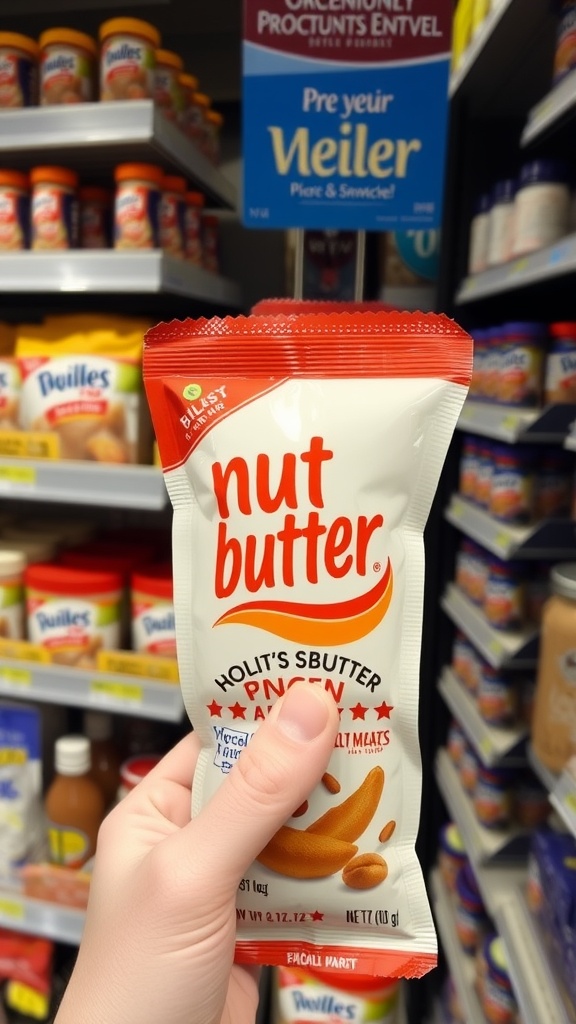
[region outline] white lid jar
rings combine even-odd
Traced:
[[[469,250],[468,259],[468,274],[480,273],[487,268],[490,221],[491,199],[489,194],[481,195],[475,205],[474,214],[470,226]]]
[[[492,266],[500,265],[510,259],[512,250],[514,225],[514,205],[517,183],[515,179],[503,179],[494,186],[492,197],[492,206],[489,218],[487,265]]]
[[[522,166],[519,187],[516,195],[512,252],[513,257],[521,256],[553,244],[568,233],[570,224],[570,202],[569,175],[567,165],[561,160],[535,160]]]
[[[23,579],[27,561],[25,552],[15,549],[13,550],[0,550],[0,638],[19,640],[24,638],[24,592]]]

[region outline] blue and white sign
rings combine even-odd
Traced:
[[[244,194],[243,221],[249,227],[284,228],[398,230],[435,228],[440,225],[448,109],[448,82],[452,0],[245,0],[243,109]]]

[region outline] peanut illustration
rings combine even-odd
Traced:
[[[380,833],[378,838],[380,843],[384,843],[388,841],[392,836],[395,830],[396,826],[396,821],[392,819],[383,827]]]
[[[282,826],[256,859],[261,863],[276,873],[296,878],[308,879],[328,876],[343,868],[358,852],[355,845],[322,835],[312,835],[306,831]]]
[[[329,773],[325,773],[322,777],[322,782],[328,792],[333,795],[338,794],[341,790],[341,786],[337,779],[333,775]]]
[[[306,831],[315,835],[331,837],[342,842],[353,843],[361,836],[372,820],[379,804],[384,785],[384,770],[377,765],[368,774],[361,786],[340,804],[329,810],[309,826]]]
[[[293,812],[292,817],[299,817],[303,815],[307,812],[309,806],[308,801],[305,800],[297,809]]]
[[[386,862],[379,854],[368,853],[356,856],[346,864],[342,873],[342,878],[345,885],[355,889],[369,889],[375,887],[385,880],[388,874],[388,867]]]

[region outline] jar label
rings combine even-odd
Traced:
[[[29,244],[29,198],[15,188],[0,188],[0,250],[9,251],[21,250],[27,248]]]
[[[27,602],[29,637],[32,643],[40,644],[51,652],[54,662],[80,668],[91,668],[95,666],[97,652],[102,648],[118,648],[120,641],[120,597],[95,597],[91,600],[76,598],[51,597],[30,589]]]
[[[36,68],[31,58],[5,50],[0,50],[0,108],[20,108],[30,106],[35,102]]]
[[[116,35],[105,41],[102,47],[101,58],[101,100],[128,100],[152,98],[154,94],[156,57],[154,46],[143,39],[130,36]]]
[[[90,848],[90,842],[88,836],[81,830],[60,825],[49,821],[48,836],[51,860],[54,864],[71,868],[79,868],[84,864],[88,856]]]
[[[17,430],[19,417],[19,404],[21,388],[21,378],[17,362],[9,358],[5,359],[0,358],[0,430]]]
[[[173,194],[165,193],[160,200],[159,209],[159,229],[160,245],[163,250],[172,255],[179,257],[184,256],[184,241],[185,227],[184,222],[185,206],[183,198]]]
[[[72,48],[64,46],[52,46],[42,54],[40,66],[40,105],[52,105],[88,102],[93,99],[93,83],[91,62],[88,55],[84,55]]]
[[[45,184],[35,188],[32,199],[31,221],[32,225],[32,250],[60,250],[74,248],[77,236],[78,220],[77,203],[74,196],[58,187]]]
[[[394,983],[389,984],[387,993],[380,995],[351,993],[327,986],[317,979],[300,971],[278,968],[278,997],[281,1021],[285,1024],[336,1024],[353,1022],[357,1024],[391,1024],[396,1020],[396,1015],[398,996],[398,986]]]
[[[576,402],[576,344],[572,351],[552,352],[548,355],[546,367],[546,400],[553,402]]]
[[[168,657],[176,657],[176,641],[174,608],[173,603],[168,601],[153,600],[147,601],[142,599],[134,601],[132,609],[132,631],[133,647],[137,651]]]
[[[201,265],[202,261],[201,228],[201,217],[200,210],[188,204],[185,210],[184,224],[185,246],[185,257],[196,265]]]
[[[116,195],[115,212],[115,249],[150,249],[157,247],[158,235],[158,214],[159,194],[157,190],[150,188],[145,185],[126,183],[119,184]]]

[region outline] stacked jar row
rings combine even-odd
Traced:
[[[540,624],[543,606],[550,593],[550,562],[533,562],[528,570],[525,564],[517,562],[505,562],[492,555],[474,542],[464,538],[460,543],[456,560],[455,581],[460,590],[481,609],[492,627],[503,630],[514,630],[529,624]]]
[[[483,720],[490,726],[506,727],[519,722],[530,728],[534,703],[535,685],[533,677],[517,673],[507,674],[500,668],[496,669],[487,663],[478,653],[462,632],[456,630],[452,653],[452,670],[464,687],[471,695]]]
[[[475,399],[530,408],[538,407],[543,404],[576,403],[576,323],[563,321],[549,324],[519,321],[471,331],[474,341],[474,359],[470,395]]]

